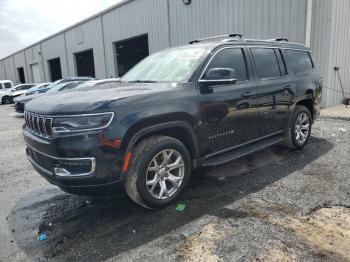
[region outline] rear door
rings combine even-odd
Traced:
[[[322,86],[322,79],[315,69],[315,66],[311,57],[311,55],[308,50],[289,49],[285,50],[288,58],[289,64],[295,75],[297,90],[299,90],[300,94],[298,94],[298,98],[306,95],[305,92],[307,90],[315,90],[313,95],[315,100],[314,102],[317,112],[313,113],[319,113],[320,111],[321,100]]]
[[[250,49],[254,66],[258,96],[258,121],[260,137],[267,136],[283,130],[287,125],[288,123],[292,105],[296,95],[296,85],[293,77],[287,71],[282,49],[277,48],[251,47]]]
[[[256,86],[252,74],[250,62],[246,48],[238,47],[225,47],[217,50],[212,57],[203,72],[199,81],[200,115],[203,127],[200,135],[203,137],[203,141],[207,141],[211,146],[211,152],[216,152],[245,143],[256,138],[258,134],[256,129],[257,113],[257,100],[256,96],[257,92]],[[203,81],[208,71],[214,68],[228,68],[234,70],[236,74],[237,82],[223,84],[212,82],[207,82]]]

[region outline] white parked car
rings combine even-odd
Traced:
[[[8,104],[13,103],[14,96],[15,97],[25,93],[27,90],[36,85],[37,84],[18,84],[20,85],[16,85],[16,86],[2,92],[0,92],[0,102],[3,104]]]
[[[0,80],[0,92],[5,91],[7,91],[14,86],[12,81],[10,80]]]

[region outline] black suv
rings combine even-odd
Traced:
[[[119,82],[104,89],[89,89],[50,95],[29,102],[25,108],[25,123],[23,132],[27,147],[27,155],[36,170],[49,181],[68,193],[79,194],[112,193],[117,191],[118,185],[122,185],[130,197],[140,205],[150,208],[158,208],[173,202],[184,189],[193,168],[218,165],[277,143],[284,143],[288,148],[301,149],[308,142],[312,125],[319,113],[322,82],[316,71],[309,49],[299,44],[289,43],[286,39],[266,40],[245,40],[239,34],[192,41],[190,45],[168,49],[149,56],[128,72]]]

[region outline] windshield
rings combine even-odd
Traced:
[[[28,93],[35,91],[39,89],[45,88],[46,87],[50,85],[49,83],[45,84],[40,84],[33,87],[29,89],[28,88]]]
[[[120,79],[123,82],[180,82],[188,80],[198,66],[203,60],[208,51],[209,50],[203,47],[193,47],[189,48],[184,48],[170,49],[156,53],[144,59],[134,67]]]
[[[84,82],[77,87],[77,88],[81,89],[79,88],[84,88],[94,86],[96,81],[86,81],[88,82]]]
[[[54,93],[59,91],[66,90],[74,88],[80,84],[84,82],[81,81],[76,81],[72,82],[66,82],[58,84],[46,92],[49,93]]]
[[[57,84],[48,90],[47,93],[53,93],[58,91],[63,87],[69,83],[59,83],[61,84]]]

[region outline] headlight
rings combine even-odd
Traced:
[[[83,115],[68,116],[58,117],[54,117],[53,124],[53,131],[57,133],[76,132],[82,131],[99,130],[108,127],[111,122],[114,115],[113,111],[108,113],[97,114]]]

